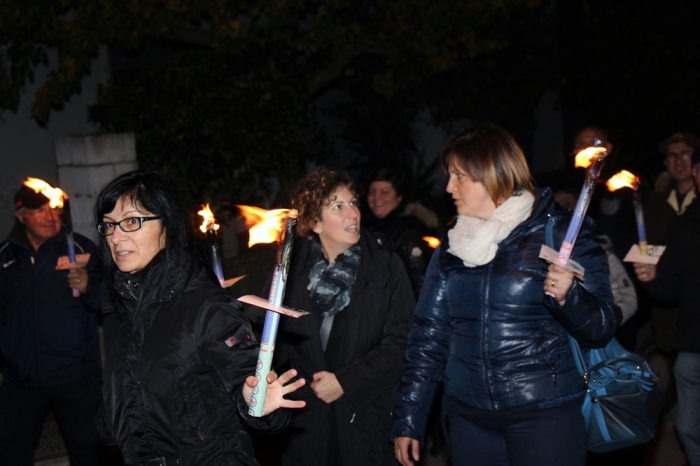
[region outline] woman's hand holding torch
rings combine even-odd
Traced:
[[[245,215],[246,210],[255,212],[250,216],[262,218],[263,222],[251,228],[249,246],[259,242],[270,242],[265,239],[278,240],[278,247],[268,302],[275,307],[281,306],[284,297],[293,243],[297,214],[296,210],[287,210],[267,211],[247,206],[238,206]],[[268,382],[268,376],[271,372],[271,368],[280,317],[279,313],[267,309],[262,332],[259,355],[256,371],[258,383],[253,391],[249,401],[250,415],[258,418],[268,411],[266,404],[266,398]],[[253,238],[253,234],[259,232],[263,239],[258,240]],[[275,227],[271,229],[265,228],[266,224]],[[269,235],[271,231],[275,231],[275,235]],[[283,215],[287,220],[280,221]]]
[[[592,196],[605,158],[607,154],[606,150],[601,147],[589,147],[577,153],[575,161],[577,167],[584,167],[588,169],[586,178],[576,205],[563,242],[559,252],[558,265],[565,267],[568,262]]]
[[[298,400],[289,400],[284,398],[284,396],[297,390],[305,385],[305,381],[302,377],[292,383],[288,383],[297,375],[297,370],[291,369],[278,377],[274,371],[270,371],[267,375],[265,380],[267,385],[264,400],[264,412],[260,415],[264,416],[269,414],[280,408],[286,408],[295,409],[305,407],[306,402]],[[254,391],[259,384],[259,380],[257,376],[249,376],[244,383],[242,391],[246,403],[250,405]]]

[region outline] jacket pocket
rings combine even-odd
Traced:
[[[208,422],[207,415],[196,377],[190,377],[182,383],[182,393],[180,406],[181,416],[184,425],[182,426],[186,429],[184,443],[187,444],[197,444],[207,440],[210,436],[210,422]]]

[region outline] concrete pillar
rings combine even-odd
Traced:
[[[97,234],[94,225],[93,210],[95,198],[106,184],[119,175],[138,168],[136,157],[135,138],[132,133],[123,133],[119,134],[96,134],[60,137],[56,143],[56,155],[59,185],[70,197],[73,227],[76,231],[96,241]]]

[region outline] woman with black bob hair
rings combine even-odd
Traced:
[[[567,334],[571,335],[586,347],[602,347],[612,338],[622,318],[611,291],[607,256],[594,236],[591,220],[583,223],[571,257],[585,268],[585,280],[580,280],[566,269],[546,262],[538,257],[550,224],[555,248],[562,243],[572,213],[556,204],[550,188],[538,189],[534,186],[524,154],[512,135],[494,124],[470,125],[453,137],[442,152],[443,167],[449,175],[446,191],[452,195],[458,215],[434,255],[428,268],[410,332],[392,431],[396,456],[403,466],[413,466],[419,457],[429,409],[436,389],[441,383],[444,389],[443,414],[453,463],[486,466],[583,466],[586,460],[584,419],[580,410],[587,383],[577,370]]]
[[[279,430],[289,422],[289,412],[285,408],[302,408],[305,403],[282,398],[303,385],[303,380],[287,384],[297,373],[293,369],[277,378],[270,374],[264,416],[256,419],[248,414],[248,403],[257,381],[254,375],[259,346],[239,304],[220,284],[196,253],[186,200],[172,179],[162,171],[150,170],[127,173],[110,182],[97,197],[95,215],[106,276],[103,287],[103,303],[106,358],[104,370],[103,415],[98,424],[104,441],[118,445],[126,464],[255,465],[251,440],[243,425],[266,430]]]

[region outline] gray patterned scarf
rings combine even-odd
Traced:
[[[352,289],[355,281],[361,258],[361,251],[359,243],[352,246],[337,257],[335,263],[330,264],[323,253],[320,244],[314,240],[312,244],[309,259],[313,265],[309,272],[309,284],[307,288],[310,293],[310,297],[314,302],[318,310],[322,310],[323,318],[333,316],[347,307],[350,302]]]

